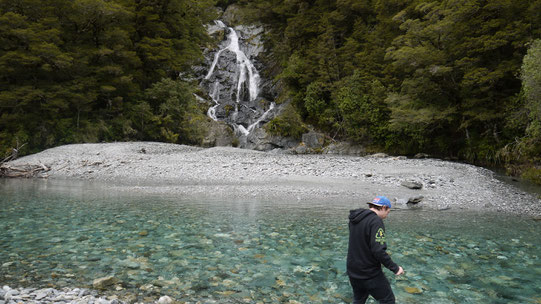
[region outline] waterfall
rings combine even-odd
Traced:
[[[243,33],[232,27],[228,27],[221,21],[216,21],[214,25],[209,26],[209,33],[223,31],[227,33],[226,39],[220,43],[219,48],[215,53],[210,67],[200,85],[206,89],[214,104],[208,109],[207,114],[210,118],[216,121],[224,121],[231,125],[238,136],[247,136],[266,119],[268,119],[274,107],[274,103],[267,104],[267,109],[264,108],[265,101],[259,96],[261,79],[259,73],[251,59],[247,55],[245,51],[255,47],[243,40]],[[241,30],[246,28],[240,26]]]

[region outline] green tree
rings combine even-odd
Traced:
[[[380,81],[370,76],[361,76],[360,72],[356,71],[351,77],[344,79],[344,84],[338,91],[336,98],[342,119],[342,127],[346,137],[355,142],[363,144],[368,144],[376,146],[385,147],[386,136],[388,132],[388,127],[389,115],[385,101],[387,91]]]
[[[203,58],[200,46],[204,43],[210,41],[205,29],[202,25],[208,23],[217,16],[215,11],[209,8],[216,3],[212,0],[140,0],[133,7],[135,14],[134,34],[132,38],[137,54],[144,66],[139,80],[143,88],[146,88],[158,79],[165,77],[174,78],[182,71],[186,71]]]
[[[157,137],[162,141],[176,143],[181,143],[200,144],[206,133],[204,127],[204,123],[207,118],[203,109],[199,108],[196,100],[193,94],[193,89],[186,83],[165,78],[145,91],[145,101],[150,107],[141,106],[137,111],[138,115],[141,115],[142,124],[154,124],[154,131],[158,131],[160,134],[149,134],[153,137]],[[154,115],[149,115],[151,111]]]
[[[518,17],[527,7],[527,3],[506,0],[473,2],[464,0],[448,0],[444,1],[422,1],[412,9],[408,8],[395,16],[395,20],[400,20],[403,34],[395,39],[386,56],[393,62],[393,66],[402,79],[399,92],[390,96],[388,100],[392,111],[392,125],[398,133],[413,129],[413,134],[424,134],[423,138],[432,138],[432,141],[419,141],[418,149],[427,149],[431,151],[452,151],[472,160],[491,160],[496,150],[504,144],[507,135],[503,131],[507,109],[513,97],[521,87],[515,75],[518,71],[524,44],[528,37],[525,24]]]
[[[177,79],[180,72],[185,74],[190,71],[193,63],[202,58],[201,46],[207,43],[208,39],[204,25],[214,18],[213,1],[177,0],[149,1],[117,0],[52,0],[48,1],[26,0],[0,0],[0,66],[0,152],[16,146],[16,141],[28,143],[23,154],[66,143],[140,139],[157,140],[167,138],[152,130],[166,121],[172,126],[191,117],[197,135],[197,123],[202,119],[188,111],[177,113],[172,102],[150,101],[144,98],[144,91],[163,78]],[[181,133],[170,126],[165,129],[180,135],[180,142],[196,142],[186,134],[189,125],[183,124],[186,130]],[[190,94],[190,87],[184,84],[181,89]],[[171,106],[162,106],[162,113],[158,109],[163,102]],[[169,116],[163,111],[172,111]]]
[[[536,39],[531,45],[525,57],[524,58],[521,70],[521,76],[526,106],[529,111],[530,124],[527,130],[527,134],[531,137],[535,139],[537,145],[541,145],[541,39]]]

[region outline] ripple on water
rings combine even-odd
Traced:
[[[90,288],[94,279],[112,276],[119,282],[106,287],[106,293],[135,293],[140,298],[165,294],[179,300],[193,301],[204,298],[239,301],[334,303],[349,302],[352,296],[345,272],[348,232],[347,223],[348,203],[334,202],[330,205],[307,206],[306,203],[246,200],[228,201],[203,201],[185,200],[180,197],[117,195],[90,188],[71,191],[69,185],[59,189],[38,190],[34,187],[21,185],[15,192],[1,187],[0,210],[0,283],[11,286],[60,287],[68,286]],[[397,278],[387,272],[400,303],[539,303],[541,291],[537,281],[541,273],[541,249],[537,237],[541,231],[541,223],[514,216],[475,213],[425,212],[420,210],[393,212],[387,222],[389,252],[395,261],[404,267],[406,274]]]

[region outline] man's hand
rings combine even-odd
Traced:
[[[398,276],[399,276],[405,273],[404,272],[404,271],[402,267],[400,266],[399,265],[399,270],[394,274]]]

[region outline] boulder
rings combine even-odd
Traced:
[[[276,149],[283,149],[285,150],[295,148],[299,143],[299,141],[293,138],[289,137],[274,136],[266,132],[264,128],[256,128],[250,133],[246,139],[246,142],[240,147],[262,151],[270,151]]]
[[[401,185],[410,189],[422,189],[423,185],[422,183],[415,181],[405,181],[401,182]]]
[[[232,146],[235,136],[234,138],[233,130],[226,123],[220,122],[211,121],[209,124],[209,132],[202,142],[202,147],[226,146]]]
[[[323,134],[312,131],[302,135],[302,141],[308,149],[318,149],[323,147],[324,142],[325,138]]]
[[[407,204],[417,204],[423,200],[425,198],[422,196],[414,196],[416,197],[412,197],[408,199]]]

